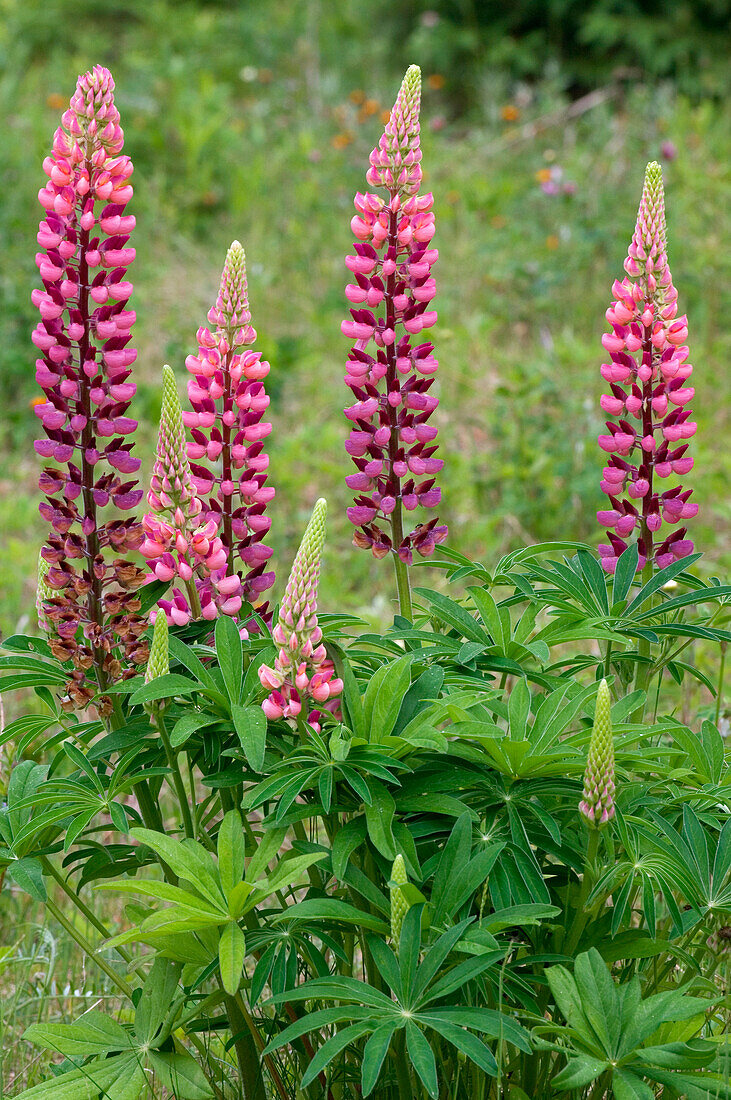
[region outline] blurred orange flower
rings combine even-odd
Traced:
[[[349,131],[342,131],[334,136],[331,140],[332,147],[339,150],[345,148],[353,142],[353,134]]]
[[[29,407],[33,408],[46,402],[45,396],[36,396],[29,401]]]
[[[502,119],[507,122],[517,122],[521,115],[521,111],[520,108],[513,104],[506,104],[501,108],[500,113]]]
[[[352,103],[356,105],[359,105],[365,102],[366,97],[364,92],[360,89],[355,89],[349,93],[349,98]]]
[[[390,119],[390,112],[387,110],[383,110],[380,115],[380,120],[384,126],[387,125]]]
[[[559,240],[558,236],[552,234],[546,237],[545,244],[547,249],[552,251],[558,249],[559,245]]]
[[[64,96],[55,92],[48,94],[46,102],[48,107],[53,110],[63,110],[68,104],[68,100],[64,98]]]
[[[427,81],[428,86],[433,90],[439,90],[443,88],[445,84],[445,77],[437,72],[428,76]]]
[[[536,171],[535,176],[536,181],[540,183],[544,183],[549,182],[552,178],[552,170],[549,168],[543,168]]]

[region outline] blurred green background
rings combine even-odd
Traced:
[[[600,339],[613,278],[620,276],[648,158],[661,158],[665,170],[671,268],[689,321],[697,394],[696,471],[691,476],[701,511],[692,531],[708,572],[718,571],[728,547],[728,314],[729,129],[724,104],[729,18],[726,0],[673,4],[617,0],[409,3],[404,0],[247,0],[230,4],[179,0],[109,0],[95,7],[82,0],[0,0],[0,235],[3,261],[0,270],[0,546],[3,561],[0,626],[7,633],[27,625],[35,589],[35,557],[45,532],[38,513],[34,363],[32,290],[43,157],[80,72],[99,62],[112,68],[135,177],[135,281],[138,445],[147,477],[153,452],[161,365],[169,361],[185,386],[184,360],[214,298],[226,246],[236,236],[245,244],[257,345],[271,361],[272,537],[281,584],[309,507],[321,493],[331,500],[331,526],[322,603],[386,617],[393,583],[388,566],[351,547],[347,507],[343,366],[349,343],[340,335],[353,193],[365,187],[367,161],[408,62],[421,64],[425,86],[422,113],[425,185],[435,193],[439,323],[433,331],[440,361],[438,426],[445,465],[443,515],[455,546],[483,561],[530,539],[573,538],[600,541],[593,513],[600,502]]]

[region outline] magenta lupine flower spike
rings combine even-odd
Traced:
[[[185,364],[194,377],[188,381],[188,394],[193,411],[184,413],[184,422],[193,435],[188,450],[195,485],[202,501],[204,518],[215,522],[227,554],[226,573],[236,575],[236,555],[242,564],[243,598],[252,604],[273,584],[275,573],[265,568],[272,552],[264,543],[271,521],[264,512],[275,491],[265,484],[269,460],[263,442],[271,431],[271,424],[262,420],[270,401],[263,384],[270,365],[249,347],[256,339],[249,309],[244,250],[238,241],[232,242],[223,269],[217,301],[207,316],[211,329],[202,326],[198,331],[198,354],[188,356]]]
[[[594,724],[589,749],[584,779],[583,798],[579,805],[580,811],[591,827],[602,828],[615,816],[614,796],[615,792],[614,748],[611,715],[611,698],[606,679],[601,679],[597,695]]]
[[[599,446],[610,455],[600,486],[608,496],[610,507],[597,513],[600,523],[609,529],[609,543],[599,547],[603,569],[612,573],[630,535],[637,534],[640,570],[648,561],[661,568],[693,552],[684,526],[655,541],[663,522],[673,525],[696,516],[699,507],[690,501],[692,490],[683,490],[681,483],[659,493],[656,479],[686,475],[694,467],[687,443],[697,429],[687,405],[695,391],[687,383],[693,369],[689,362],[687,317],[677,317],[677,297],[667,260],[663,186],[660,166],[654,161],[648,165],[636,225],[625,264],[626,277],[612,286],[615,298],[606,314],[612,330],[601,339],[611,361],[602,365],[602,377],[610,384],[610,393],[601,397],[601,408],[615,419],[606,421],[609,434],[599,435]]]
[[[163,395],[157,453],[147,500],[152,511],[142,518],[145,537],[140,549],[158,580],[173,584],[179,577],[186,593],[174,586],[171,598],[157,601],[170,624],[184,625],[193,618],[215,619],[219,612],[234,616],[241,607],[241,587],[239,577],[226,575],[226,553],[220,538],[216,534],[216,521],[203,519],[201,502],[197,494],[186,453],[182,413],[174,375],[167,364],[163,369]]]
[[[57,657],[76,666],[69,687],[69,702],[84,707],[95,692],[87,678],[94,675],[100,688],[134,670],[120,664],[146,660],[147,646],[141,635],[147,624],[136,614],[140,604],[134,590],[143,582],[144,572],[119,556],[138,549],[143,534],[136,518],[99,519],[100,510],[110,504],[126,513],[135,508],[143,494],[130,476],[140,467],[129,438],[138,424],[126,414],[136,388],[129,375],[137,352],[128,346],[135,315],[127,306],[133,288],[125,274],[136,253],[128,244],[136,219],[124,212],[132,194],[130,157],[122,155],[123,135],[113,97],[114,82],[108,70],[98,67],[82,75],[43,166],[49,179],[38,198],[46,213],[36,236],[41,249],[35,256],[43,286],[31,294],[42,320],[31,336],[42,357],[36,361],[36,378],[46,398],[34,408],[48,438],[35,442],[36,452],[59,465],[43,470],[39,485],[48,498],[39,509],[52,528],[42,554],[50,566],[46,578],[55,595],[43,604],[56,632],[51,644]],[[115,560],[106,561],[106,551],[114,552]]]
[[[297,718],[305,701],[310,701],[336,714],[338,707],[337,697],[342,691],[342,681],[334,677],[334,664],[327,658],[317,617],[317,597],[322,549],[325,535],[326,501],[322,498],[317,501],[294,561],[273,633],[274,640],[280,648],[273,668],[261,666],[259,670],[260,682],[271,692],[261,706],[269,719]],[[317,729],[322,715],[315,709],[308,714],[308,722]]]
[[[433,195],[417,193],[421,180],[419,131],[420,69],[409,67],[383,136],[371,155],[367,182],[387,189],[387,200],[373,194],[356,194],[356,215],[350,224],[358,241],[346,263],[356,280],[345,289],[352,306],[351,319],[342,323],[342,332],[355,341],[348,362],[345,380],[356,400],[345,412],[353,426],[345,447],[358,470],[345,480],[358,494],[347,515],[357,529],[353,541],[380,558],[391,552],[410,565],[414,550],[425,557],[448,535],[435,517],[404,534],[403,510],[437,506],[442,496],[434,478],[444,463],[435,456],[437,429],[427,423],[439,400],[429,393],[438,364],[429,341],[412,347],[410,340],[435,324],[437,315],[430,305],[436,291],[431,269],[439,253],[428,246],[434,234]]]

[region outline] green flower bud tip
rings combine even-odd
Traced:
[[[410,907],[409,902],[400,887],[409,882],[403,857],[400,853],[395,859],[392,867],[390,892],[391,912],[391,938],[395,949],[398,953],[401,932],[404,918]]]
[[[598,688],[594,723],[585,770],[583,798],[579,805],[580,811],[591,827],[601,829],[614,817],[615,771],[613,736],[611,717],[611,697],[606,680],[602,679]]]
[[[153,630],[153,635],[149,658],[145,675],[145,682],[147,683],[169,673],[169,636],[167,619],[164,612],[159,611],[156,615]]]

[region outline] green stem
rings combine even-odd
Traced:
[[[97,953],[97,949],[79,932],[50,897],[46,899],[45,906],[54,918],[72,938],[86,955],[108,976],[116,987],[127,997],[131,999],[133,990],[126,980],[119,975],[110,964]]]
[[[720,717],[723,694],[723,690],[727,644],[726,642],[721,642],[721,656],[715,711],[715,723],[718,727]]]
[[[638,653],[641,658],[646,658],[638,662],[634,686],[635,690],[640,690],[646,693],[652,669],[650,660],[651,648],[649,640],[643,637],[639,639]],[[638,724],[643,721],[646,698],[644,699],[632,714],[631,722]],[[643,586],[651,580],[653,575],[653,566],[649,559],[642,570],[642,582]]]
[[[394,1056],[399,1093],[399,1100],[413,1100],[413,1093],[411,1077],[409,1071],[405,1040],[405,1029],[400,1029],[396,1035],[394,1045]]]
[[[266,1100],[263,1077],[257,1048],[248,1026],[245,1014],[242,1012],[240,998],[227,995],[225,1000],[231,1034],[235,1036],[234,1043],[241,1080],[243,1100]]]
[[[407,565],[394,552],[393,556],[399,603],[400,615],[413,623],[413,609]],[[394,528],[394,540],[398,537]]]
[[[45,871],[53,878],[65,894],[91,925],[107,939],[111,939],[112,934],[103,923],[85,903],[73,889],[68,882],[58,871],[47,855],[42,855],[40,859]],[[130,965],[133,961],[133,957],[123,946],[119,945],[114,948],[126,964]]]
[[[201,618],[201,605],[194,579],[184,582],[189,601],[193,619],[197,619]]]
[[[165,727],[164,716],[161,707],[153,706],[151,714],[151,720],[155,728],[159,732],[173,780],[173,784],[180,807],[186,838],[195,838],[195,832],[191,816],[189,802],[178,763],[178,755],[172,746]]]
[[[579,896],[577,903],[574,919],[570,927],[563,949],[565,954],[572,955],[578,944],[587,922],[589,914],[584,907],[593,881],[593,869],[599,843],[599,830],[591,827],[589,834],[587,853]]]

